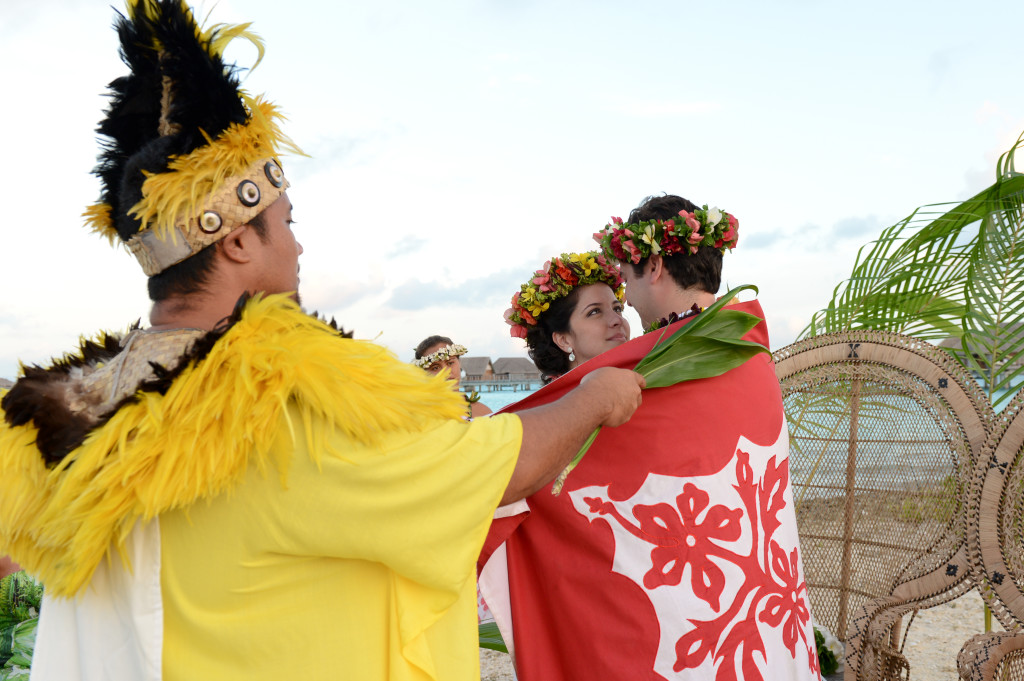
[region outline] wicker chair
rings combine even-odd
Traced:
[[[950,600],[970,590],[964,535],[963,491],[986,440],[992,413],[988,400],[965,370],[944,352],[927,343],[896,334],[856,331],[812,337],[773,353],[789,420],[791,447],[790,465],[806,577],[814,616],[846,644],[846,679],[896,679],[909,677],[909,661],[901,654],[900,631],[904,614]]]
[[[1002,679],[1024,681],[1024,538],[1024,392],[1019,392],[1003,412],[998,415],[988,444],[975,469],[973,483],[967,506],[967,545],[971,574],[988,606],[1006,631],[976,635],[965,644],[957,659],[960,677],[965,680]]]

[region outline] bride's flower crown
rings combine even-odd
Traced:
[[[635,223],[623,223],[621,218],[615,217],[600,231],[593,235],[606,257],[623,262],[639,263],[642,259],[655,255],[693,254],[702,246],[713,247],[723,252],[734,248],[738,240],[738,220],[732,215],[717,208],[709,208],[705,206],[692,212],[680,211],[677,218],[657,219]]]
[[[549,308],[551,303],[567,295],[577,287],[598,283],[604,283],[611,287],[619,300],[623,300],[623,282],[617,267],[596,251],[582,253],[564,253],[547,261],[542,269],[536,271],[530,280],[520,286],[520,290],[512,297],[511,306],[504,314],[505,321],[511,326],[510,336],[526,338],[528,326],[536,325],[538,317]]]
[[[465,355],[468,351],[467,347],[457,344],[444,345],[445,346],[434,352],[419,359],[415,359],[412,363],[419,368],[426,369],[435,363],[440,362],[444,362],[453,357]]]

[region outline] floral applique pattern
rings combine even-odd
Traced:
[[[740,447],[724,470],[709,476],[677,478],[652,474],[629,501],[609,500],[606,487],[588,487],[570,493],[577,510],[592,521],[600,519],[610,524],[616,537],[615,568],[642,586],[655,608],[662,629],[656,671],[667,678],[688,678],[687,671],[706,673],[713,667],[716,681],[764,679],[765,661],[786,653],[792,660],[807,659],[812,673],[819,672],[808,606],[807,582],[802,577],[795,528],[784,527],[779,515],[787,503],[790,482],[788,464],[784,453],[762,456],[756,474],[749,452]]]

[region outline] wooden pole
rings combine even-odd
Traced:
[[[856,471],[858,423],[860,400],[861,378],[853,378],[851,384],[850,417],[848,448],[848,456],[846,472],[844,529],[843,530],[843,552],[841,568],[840,594],[838,620],[838,634],[845,641],[847,637],[847,628],[848,606],[851,572],[851,561],[854,515],[854,491]]]

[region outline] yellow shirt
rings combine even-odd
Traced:
[[[336,433],[328,445],[341,456],[323,455],[319,469],[309,456],[298,410],[291,406],[288,413],[297,429],[295,446],[286,432],[275,446],[294,448],[284,486],[276,471],[250,466],[242,483],[231,493],[159,516],[164,624],[163,668],[166,681],[205,679],[318,679],[475,681],[479,680],[475,596],[475,562],[495,509],[512,472],[521,440],[521,424],[516,416],[501,416],[469,422],[442,421],[420,433],[389,433],[381,447],[367,447]]]

